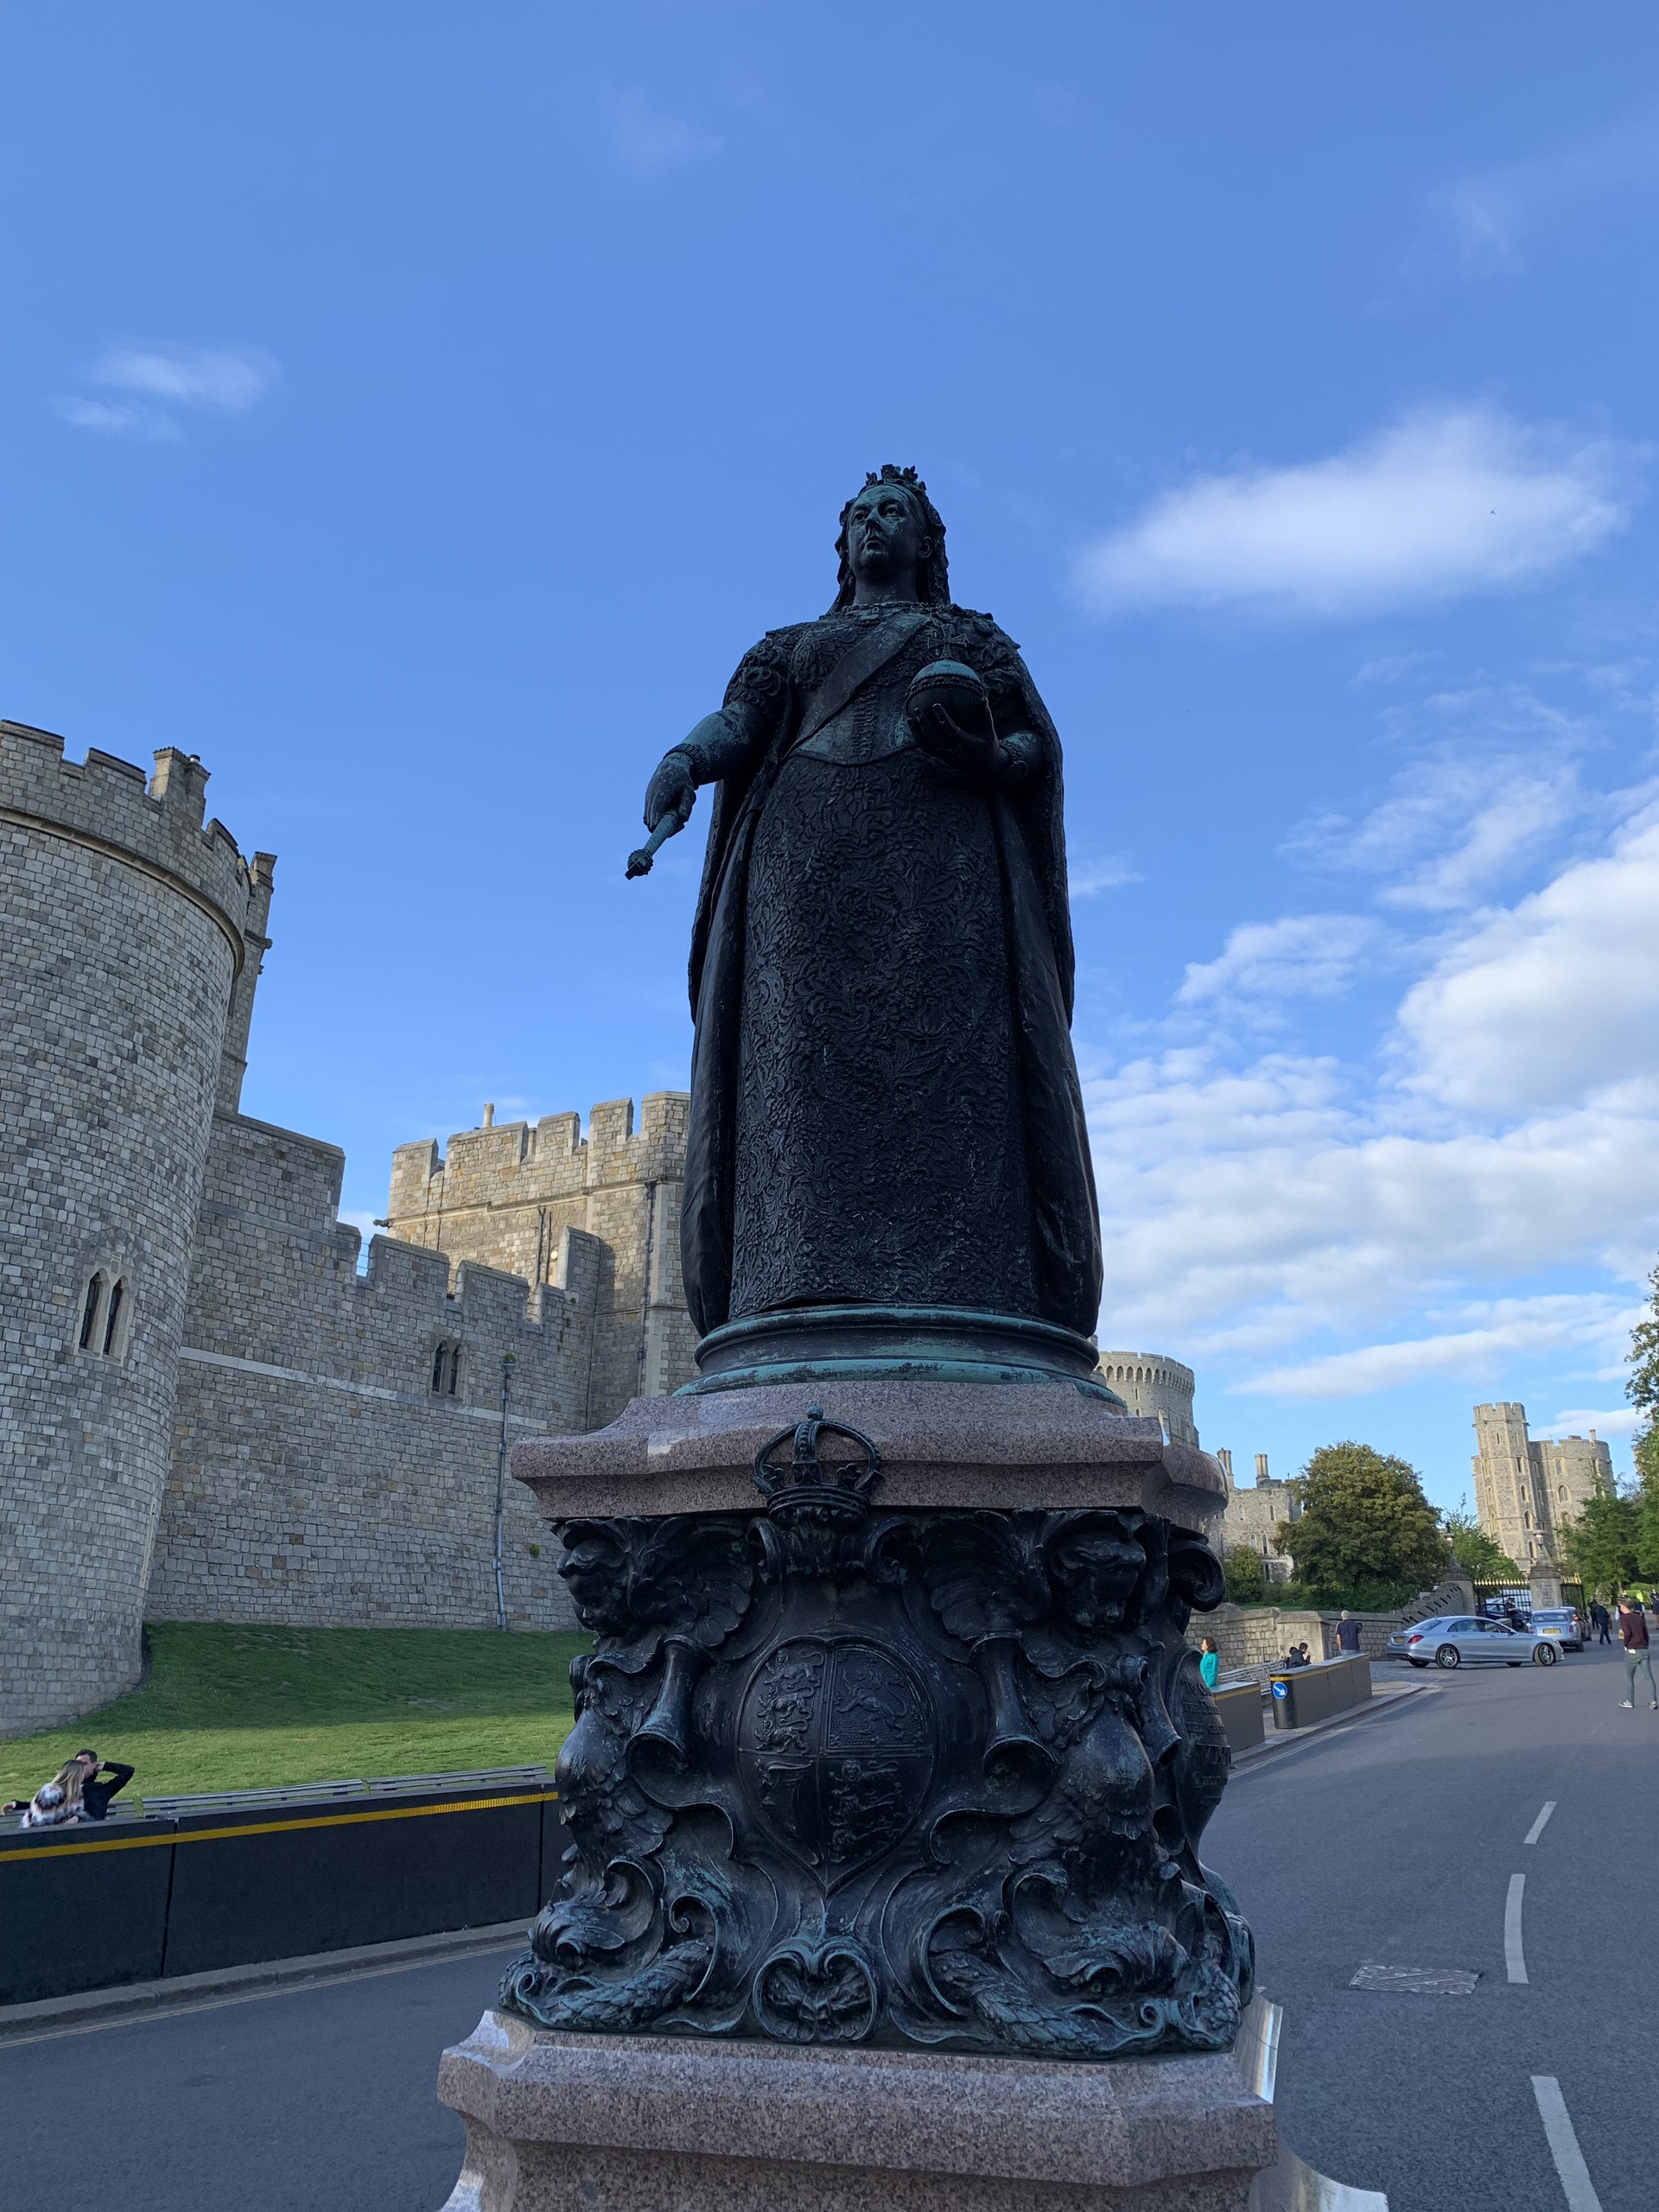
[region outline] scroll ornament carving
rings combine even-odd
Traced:
[[[869,1441],[813,1409],[757,1458],[760,1513],[567,1522],[560,1569],[598,1645],[573,1668],[578,1716],[557,1767],[569,1844],[563,1881],[502,1986],[502,2005],[550,2029],[758,2036],[800,2044],[858,2044],[1080,2056],[1226,2047],[1251,1993],[1252,1940],[1229,1891],[1197,1854],[1229,1770],[1226,1739],[1182,1635],[1192,1613],[1220,1602],[1221,1569],[1200,1535],[1136,1510],[877,1512],[880,1457]]]

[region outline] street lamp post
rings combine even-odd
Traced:
[[[503,1569],[503,1551],[505,1483],[508,1457],[511,1375],[516,1357],[510,1353],[503,1357],[501,1370],[501,1416],[499,1442],[493,1527],[493,1567],[496,1607],[496,1626],[505,1631],[507,1626]]]

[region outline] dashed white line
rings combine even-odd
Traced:
[[[1532,2084],[1547,2139],[1570,2212],[1602,2212],[1555,2076],[1533,2076]]]
[[[1536,1843],[1544,1827],[1556,1807],[1556,1801],[1547,1801],[1524,1839],[1524,1844],[1529,1846]]]
[[[1504,1918],[1504,1948],[1508,1981],[1512,1984],[1527,1984],[1529,1980],[1522,1948],[1522,1915],[1525,1876],[1519,1873],[1511,1876],[1507,1897]]]

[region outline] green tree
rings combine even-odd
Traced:
[[[1587,1596],[1611,1598],[1629,1586],[1637,1572],[1641,1529],[1639,1500],[1602,1488],[1586,1502],[1577,1519],[1565,1525],[1559,1538],[1563,1556],[1580,1578]]]
[[[1415,1470],[1402,1459],[1347,1440],[1314,1452],[1300,1477],[1302,1514],[1275,1537],[1276,1548],[1294,1559],[1298,1582],[1308,1586],[1345,1590],[1376,1582],[1428,1587],[1446,1571],[1449,1549]]]
[[[1226,1599],[1236,1605],[1258,1605],[1266,1602],[1266,1576],[1262,1555],[1250,1545],[1228,1546],[1224,1553],[1223,1564]]]
[[[1630,1344],[1631,1372],[1627,1381],[1627,1397],[1646,1414],[1646,1421],[1633,1440],[1633,1454],[1638,1476],[1637,1570],[1646,1577],[1659,1578],[1659,1266],[1649,1276],[1650,1295],[1647,1317],[1633,1329]]]
[[[1469,1513],[1466,1495],[1457,1510],[1446,1515],[1446,1528],[1454,1560],[1472,1580],[1525,1580],[1519,1568],[1491,1536],[1480,1528],[1477,1518]]]

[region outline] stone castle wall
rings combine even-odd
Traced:
[[[632,1100],[613,1101],[593,1108],[585,1140],[575,1113],[484,1127],[451,1135],[445,1154],[431,1141],[399,1147],[394,1155],[387,1219],[392,1235],[429,1250],[511,1271],[533,1283],[550,1281],[561,1232],[584,1231],[602,1247],[590,1376],[572,1426],[597,1428],[617,1417],[632,1397],[670,1393],[693,1376],[696,1338],[685,1306],[678,1247],[689,1100],[683,1093],[657,1093],[644,1098],[637,1129]]]
[[[1172,1440],[1198,1446],[1198,1433],[1193,1420],[1195,1378],[1192,1370],[1163,1355],[1109,1349],[1099,1353],[1098,1373],[1137,1415],[1162,1418]]]
[[[588,1385],[601,1249],[579,1230],[560,1232],[544,1286],[468,1262],[451,1277],[447,1258],[377,1236],[359,1275],[359,1232],[336,1220],[344,1160],[338,1148],[243,1116],[216,1116],[191,1277],[168,1485],[146,1609],[148,1618],[338,1625],[489,1627],[496,1623],[493,1535],[504,1356],[512,1354],[509,1440],[576,1427]],[[575,1625],[532,1500],[508,1476],[504,1485],[503,1580],[509,1625],[539,1629]]]
[[[166,1473],[190,1255],[234,986],[257,954],[271,881],[269,855],[248,867],[221,823],[203,824],[206,774],[195,759],[169,748],[156,753],[155,775],[93,750],[82,766],[64,761],[61,738],[16,723],[0,723],[0,1109],[9,1141],[0,1155],[0,1732],[16,1732],[65,1720],[129,1688],[139,1673],[141,1604]]]

